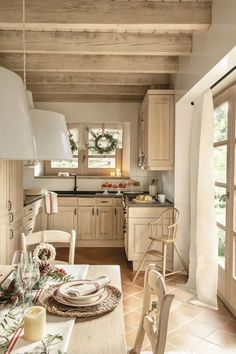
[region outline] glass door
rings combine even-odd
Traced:
[[[214,160],[215,182],[215,210],[217,225],[218,249],[218,264],[219,268],[218,289],[219,295],[231,309],[236,312],[236,222],[236,175],[235,152],[236,148],[235,131],[235,108],[236,102],[235,87],[233,86],[215,97],[214,102],[215,107],[214,114]]]

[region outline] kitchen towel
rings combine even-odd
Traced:
[[[49,191],[45,193],[45,200],[46,212],[47,214],[51,214],[58,213],[58,207],[57,194],[55,192]]]

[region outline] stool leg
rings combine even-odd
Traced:
[[[162,274],[165,281],[166,266],[166,260],[167,246],[165,242],[163,245],[163,261],[162,266],[163,264],[162,269]]]
[[[179,251],[174,241],[174,247],[179,258],[183,266],[187,273],[188,273],[188,269],[186,264],[180,255]]]
[[[145,260],[147,254],[151,247],[153,243],[153,241],[151,241],[145,253],[139,266],[133,279],[133,282],[135,282],[142,266]]]

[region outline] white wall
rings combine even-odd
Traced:
[[[192,94],[199,94],[199,87],[200,82],[205,75],[209,74],[210,70],[231,50],[236,46],[236,0],[212,0],[212,24],[210,28],[207,32],[197,32],[193,34],[193,44],[192,53],[190,56],[180,57],[179,68],[179,73],[174,78],[174,87],[182,98],[188,91],[192,90]],[[224,72],[230,70],[231,67],[235,66],[235,61],[232,62],[225,60],[218,66],[218,70],[220,77],[223,76]],[[210,79],[212,75],[208,75],[208,79]]]
[[[141,185],[140,189],[147,189],[151,178],[159,178],[161,181],[161,173],[143,171],[137,166],[138,156],[138,115],[139,103],[119,103],[81,102],[77,103],[53,102],[55,103],[49,102],[47,103],[35,103],[35,108],[44,109],[59,112],[64,114],[68,123],[91,122],[121,122],[130,124],[130,146],[127,147],[130,148],[130,176],[131,178],[139,181]],[[29,168],[25,168],[24,175],[24,184],[25,188],[30,188],[38,186],[57,190],[72,189],[73,185],[73,180],[71,179],[34,178],[34,170]],[[88,179],[80,178],[78,182],[80,190],[91,190],[98,189],[103,181],[102,179]]]
[[[189,253],[190,207],[190,192],[189,165],[190,159],[189,155],[193,106],[190,104],[213,84],[229,71],[236,64],[236,0],[213,0],[212,26],[207,33],[194,34],[193,39],[193,53],[188,57],[180,59],[180,72],[174,79],[174,85],[178,92],[176,108],[175,154],[175,187],[174,198],[176,207],[179,208],[182,215],[177,237],[177,242],[181,252],[187,262]]]

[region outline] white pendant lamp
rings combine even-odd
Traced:
[[[0,159],[27,160],[36,159],[35,142],[32,127],[29,111],[22,79],[14,73],[0,66]]]
[[[70,145],[66,123],[64,115],[60,113],[42,110],[34,109],[30,109],[30,113],[32,121],[35,134],[37,153],[37,160],[69,160],[73,159],[72,153]]]

